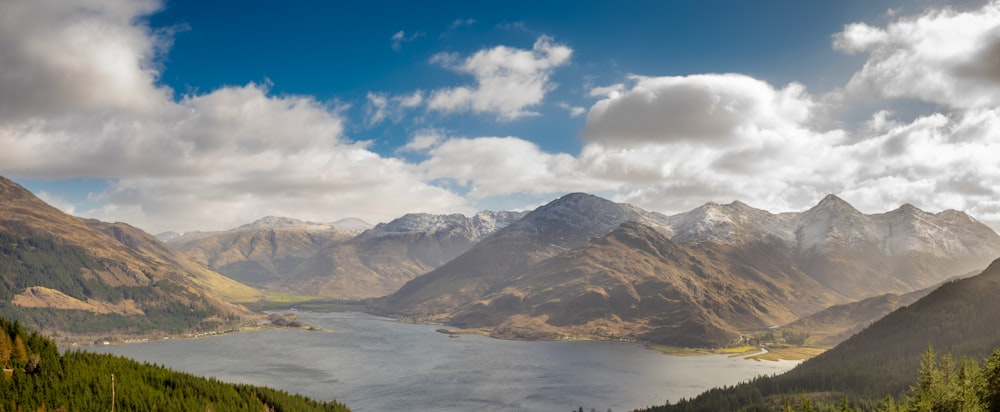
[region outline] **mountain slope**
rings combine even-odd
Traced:
[[[196,264],[142,231],[121,223],[110,224],[69,216],[46,204],[15,183],[0,176],[0,313],[49,332],[58,331],[65,334],[145,333],[152,331],[177,331],[195,328],[213,328],[233,322],[249,313],[241,306],[228,303],[258,300],[260,292]],[[82,309],[66,309],[67,297],[72,298]]]
[[[834,304],[845,303],[887,292],[908,292],[939,282],[1000,255],[1000,236],[960,212],[948,211],[933,216],[909,205],[885,214],[865,215],[833,195],[806,212],[774,214],[736,202],[726,205],[710,203],[689,212],[669,217],[584,194],[570,194],[537,209],[441,267],[407,283],[399,291],[375,302],[384,313],[491,330],[494,335],[514,337],[548,337],[568,335],[596,337],[631,336],[678,344],[696,341],[715,346],[744,332],[784,324]],[[698,325],[689,336],[668,331],[667,324],[678,330],[683,319]],[[660,308],[675,314],[635,311],[661,298]],[[659,252],[670,249],[688,258],[668,259]],[[621,226],[628,221],[640,223],[645,229]],[[594,241],[616,230],[624,230],[600,242]]]
[[[347,241],[330,245],[302,263],[282,284],[286,287],[296,291],[317,293],[328,297],[351,298],[368,298],[387,295],[396,291],[409,280],[439,267],[470,249],[478,241],[524,216],[524,212],[502,212],[484,211],[470,217],[459,214],[443,215],[419,214],[408,214],[390,222],[378,225]]]
[[[452,319],[452,323],[464,327],[496,327],[494,334],[510,337],[536,336],[548,331],[551,338],[563,335],[636,338],[682,346],[720,346],[736,341],[742,330],[763,329],[792,321],[802,315],[819,309],[837,299],[801,272],[761,271],[743,263],[767,258],[747,248],[735,249],[715,244],[694,248],[674,242],[650,227],[636,222],[625,222],[612,232],[583,247],[561,253],[538,264],[510,280],[503,289],[486,295],[480,302],[463,308]]]
[[[781,395],[792,396],[813,392],[846,394],[856,400],[880,400],[888,394],[897,395],[914,385],[921,356],[930,344],[939,353],[950,353],[956,360],[966,356],[975,359],[983,358],[1000,345],[1000,298],[1000,258],[979,275],[946,283],[912,304],[896,310],[832,349],[779,376],[762,378],[730,388],[713,390],[687,402],[650,409],[660,411],[687,411],[710,410],[721,402],[733,410],[764,406],[752,403],[747,395],[757,393],[756,398]]]
[[[324,224],[305,222],[295,219],[270,216],[232,230],[217,232],[196,232],[170,238],[167,243],[193,260],[210,267],[234,279],[267,288],[281,284],[287,274],[295,271],[298,266],[318,253],[326,246],[347,240],[366,228],[366,223],[354,220],[341,221],[346,224]]]
[[[345,299],[357,299],[381,296],[394,292],[410,279],[434,269],[469,249],[474,243],[523,216],[523,212],[499,212],[483,211],[470,218],[460,214],[444,215],[408,214],[389,222],[372,227],[356,219],[346,219],[330,224],[309,223],[289,218],[268,217],[232,230],[219,232],[196,232],[170,238],[168,243],[193,259],[236,279],[270,290]]]
[[[894,211],[866,216],[835,196],[829,195],[814,207],[800,214],[795,232],[798,244],[797,262],[803,271],[837,292],[853,298],[869,297],[881,293],[906,293],[931,286],[954,276],[981,270],[1000,254],[1000,237],[988,227],[961,212],[951,210],[932,215],[909,205],[904,205]]]
[[[467,251],[440,267],[407,283],[397,292],[378,301],[380,309],[393,313],[439,320],[447,319],[458,307],[475,302],[487,294],[500,289],[517,274],[546,259],[565,251],[585,245],[594,239],[605,235],[628,220],[639,221],[663,230],[668,230],[661,215],[649,213],[630,205],[619,204],[588,194],[575,193],[567,195],[529,213],[522,218],[481,241]]]

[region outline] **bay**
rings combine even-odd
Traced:
[[[275,330],[236,333],[191,340],[167,340],[137,344],[88,348],[95,352],[112,353],[198,375],[214,377],[224,381],[268,386],[324,400],[336,399],[359,412],[410,410],[447,411],[570,411],[579,408],[621,412],[694,396],[714,386],[735,384],[758,375],[784,372],[798,363],[791,361],[754,361],[720,355],[681,357],[665,355],[634,343],[592,342],[541,342],[507,341],[469,334],[456,338],[435,331],[436,326],[402,323],[361,313],[326,313],[294,312],[305,322],[331,331]]]

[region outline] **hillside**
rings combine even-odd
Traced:
[[[519,338],[550,338],[568,336],[591,338],[637,338],[678,345],[718,345],[728,343],[746,333],[781,325],[832,306],[887,293],[908,293],[967,272],[967,267],[984,267],[1000,253],[1000,235],[961,212],[949,211],[931,215],[908,205],[884,214],[864,215],[832,194],[806,212],[774,214],[736,202],[726,205],[710,203],[686,213],[669,217],[584,194],[571,194],[538,208],[444,265],[407,283],[398,292],[374,302],[380,311],[399,316],[485,330],[496,336]],[[622,225],[627,222],[638,222],[641,227]]]
[[[257,221],[231,230],[216,232],[194,232],[167,237],[165,242],[191,259],[234,279],[263,288],[278,287],[287,274],[295,271],[298,266],[315,255],[326,246],[347,240],[369,227],[365,222],[354,220],[345,221],[352,224],[320,224],[279,217],[266,217]]]
[[[81,411],[116,410],[127,411],[246,411],[253,410],[276,411],[314,411],[349,412],[347,407],[334,401],[320,402],[281,391],[241,384],[230,384],[177,372],[158,366],[146,364],[115,356],[73,351],[62,354],[54,342],[35,333],[28,333],[17,324],[0,318],[0,364],[9,374],[0,375],[0,409],[37,411],[48,410]]]
[[[794,332],[804,332],[809,334],[811,344],[827,347],[832,347],[844,341],[886,315],[901,307],[909,305],[933,291],[937,286],[901,295],[889,293],[845,304],[835,305],[813,314],[799,319],[780,328]]]
[[[387,312],[437,320],[447,320],[459,307],[476,303],[487,294],[502,288],[517,275],[536,264],[563,252],[586,245],[593,239],[607,234],[626,221],[639,221],[656,228],[665,229],[662,216],[643,211],[630,205],[614,203],[589,194],[570,194],[528,213],[522,218],[476,244],[471,249],[440,267],[407,283],[396,293],[378,300],[378,306]]]
[[[768,247],[735,249],[715,244],[696,247],[676,243],[650,227],[636,222],[625,222],[615,230],[583,247],[561,253],[536,265],[512,279],[504,288],[484,296],[481,301],[458,311],[450,323],[463,327],[495,327],[494,334],[506,337],[532,337],[548,331],[550,338],[565,335],[611,338],[624,337],[695,347],[722,346],[738,340],[741,331],[767,328],[789,322],[823,307],[837,298],[800,272],[760,270],[747,263],[766,261],[768,257],[759,253]]]
[[[358,299],[382,296],[396,291],[407,281],[434,269],[471,248],[473,244],[523,216],[522,212],[497,212],[485,211],[469,217],[460,214],[440,215],[414,213],[371,227],[357,224],[357,220],[322,224],[309,223],[287,218],[267,218],[232,230],[220,232],[198,232],[168,239],[168,243],[194,260],[204,263],[229,276],[268,290],[345,299]]]
[[[978,359],[983,358],[1000,345],[1000,300],[995,298],[1000,291],[1000,259],[979,275],[947,283],[910,305],[896,310],[834,348],[803,363],[787,373],[771,378],[761,378],[732,388],[712,390],[690,401],[651,409],[658,411],[682,411],[717,410],[718,405],[726,405],[731,410],[763,406],[749,401],[756,392],[756,398],[807,393],[822,393],[845,394],[856,400],[881,400],[887,395],[898,395],[916,383],[915,377],[923,354],[930,344],[938,353],[949,353],[956,359],[967,357]]]
[[[259,299],[260,292],[191,261],[142,231],[122,223],[111,224],[69,216],[43,202],[18,185],[0,176],[0,315],[18,320],[47,333],[58,332],[65,335],[102,336],[109,334],[144,334],[156,331],[171,332],[194,329],[213,329],[237,323],[249,313],[244,307],[229,302],[247,302]]]

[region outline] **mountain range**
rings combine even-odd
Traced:
[[[522,338],[594,337],[636,338],[677,345],[714,346],[730,343],[744,332],[785,324],[835,304],[840,304],[888,293],[908,293],[985,266],[1000,254],[1000,237],[988,227],[961,212],[950,210],[931,215],[908,204],[887,213],[864,214],[832,194],[805,212],[774,214],[736,202],[725,205],[710,203],[689,212],[670,217],[585,194],[570,194],[539,208],[488,237],[444,265],[410,281],[396,292],[375,302],[384,313],[487,331],[495,336]]]
[[[460,214],[438,215],[413,213],[373,227],[357,219],[346,219],[330,224],[309,223],[287,218],[268,217],[232,230],[217,232],[198,232],[165,238],[166,242],[192,259],[236,279],[270,290],[344,299],[360,299],[381,296],[394,292],[406,282],[439,266],[466,251],[479,240],[523,216],[525,212],[495,212],[485,211],[469,217]]]

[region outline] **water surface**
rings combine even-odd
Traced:
[[[193,340],[173,340],[89,349],[115,354],[221,380],[269,386],[323,400],[337,399],[359,412],[406,410],[451,411],[566,411],[579,408],[621,412],[693,396],[714,386],[735,384],[761,374],[780,373],[793,367],[797,361],[753,361],[719,355],[684,357],[669,356],[629,343],[588,342],[531,342],[498,340],[470,334],[455,339],[435,331],[435,326],[400,323],[364,314],[296,312],[301,320],[333,332],[283,330],[237,333]]]

